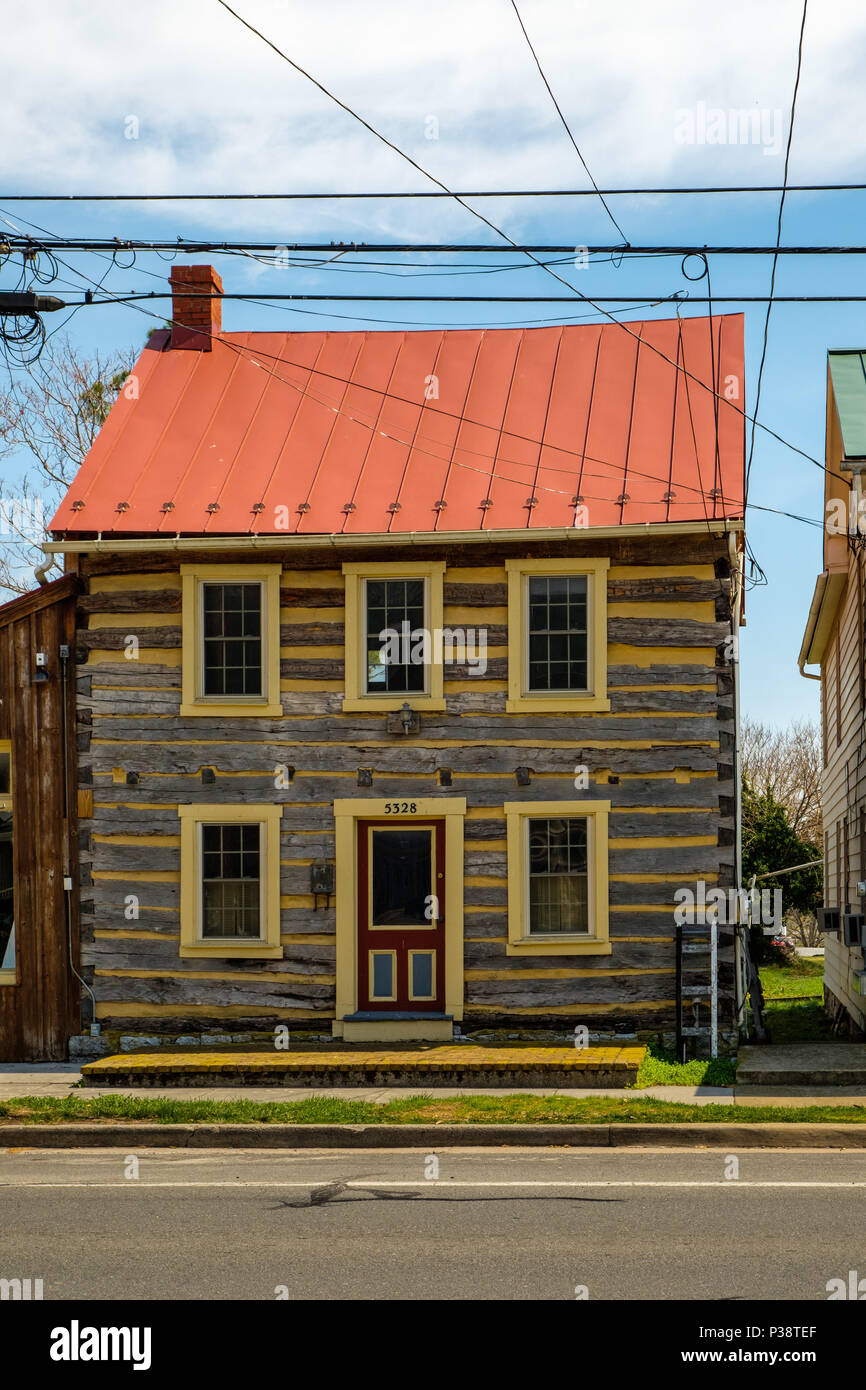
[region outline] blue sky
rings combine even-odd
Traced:
[[[27,231],[36,224],[58,235],[255,238],[276,248],[294,240],[495,242],[494,236],[460,208],[446,202],[21,204],[3,200],[21,193],[424,189],[429,185],[209,0],[158,0],[132,11],[98,0],[79,10],[52,0],[21,18],[15,50],[40,57],[24,67],[0,58],[0,117],[6,137],[0,160],[0,215]],[[784,0],[704,8],[685,3],[607,7],[522,0],[522,17],[593,175],[601,186],[780,183],[802,5]],[[447,185],[462,188],[588,187],[587,179],[551,105],[507,0],[413,4],[237,0],[240,12]],[[748,517],[749,540],[769,583],[750,592],[742,646],[743,702],[746,712],[778,724],[817,714],[817,684],[800,679],[795,662],[821,553],[821,530],[755,508]],[[862,80],[866,42],[854,0],[829,0],[809,13],[789,176],[791,182],[862,181],[866,101]],[[863,305],[777,305],[772,312],[760,420],[815,458],[823,460],[827,350],[866,345]],[[434,281],[420,253],[390,261],[409,279],[343,268],[273,268],[241,256],[177,257],[216,263],[227,290],[259,292],[526,294],[560,292],[547,275],[531,266],[495,274],[465,272],[466,255],[452,257],[454,274]],[[614,200],[613,211],[632,244],[773,244],[778,206],[775,194]],[[578,301],[572,309],[535,305],[306,305],[307,312],[227,301],[222,318],[226,329],[354,327],[562,321],[588,312]],[[482,211],[517,240],[583,245],[620,240],[597,199],[484,201]],[[820,520],[823,478],[817,467],[758,430],[749,500]],[[785,203],[784,244],[862,243],[866,192],[790,196]],[[676,256],[561,269],[586,296],[634,295],[636,304],[691,289]],[[167,259],[140,254],[134,267],[70,253],[53,290],[74,297],[93,279],[115,294],[158,288],[168,275]],[[169,304],[162,300],[143,313],[127,306],[83,308],[62,329],[85,351],[138,345]],[[792,257],[779,261],[776,293],[866,293],[861,258]],[[713,295],[764,294],[769,284],[770,258],[712,257]],[[735,109],[764,119],[763,136],[745,144],[681,139],[688,122]],[[753,409],[765,307],[746,304],[747,410]],[[476,261],[480,271],[522,259],[510,254]],[[634,313],[612,306],[623,317],[670,316],[670,306]]]

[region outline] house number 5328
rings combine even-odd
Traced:
[[[399,814],[416,813],[418,805],[414,802],[389,802],[385,803],[385,814]]]

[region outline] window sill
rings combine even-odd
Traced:
[[[180,944],[179,949],[179,958],[236,959],[280,959],[284,956],[282,944],[275,946],[267,942],[257,943],[231,944]]]
[[[612,954],[612,943],[608,940],[603,940],[593,937],[565,935],[556,940],[550,936],[526,937],[508,941],[505,954],[516,956],[536,956],[553,955],[557,956],[580,955],[606,956]]]
[[[407,701],[413,711],[444,711],[446,707],[446,699],[429,695],[407,693],[399,695],[356,697],[343,698],[342,707],[343,712],[362,712],[366,713],[399,711]]]
[[[571,713],[610,712],[610,700],[604,697],[592,695],[586,696],[571,696],[564,694],[557,696],[546,695],[540,696],[529,695],[506,699],[506,713],[548,713],[552,712]]]
[[[197,701],[193,703],[182,703],[180,707],[180,718],[205,716],[220,717],[274,718],[281,717],[283,712],[281,703],[264,701],[257,703],[239,703],[208,701]]]
[[[0,970],[0,987],[5,986],[13,986],[17,984],[17,972],[14,968],[12,969]]]

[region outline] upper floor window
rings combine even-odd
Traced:
[[[226,583],[202,582],[201,589],[203,612],[203,695],[208,696],[261,696],[263,683],[262,658],[263,651],[262,630],[262,581],[250,583]]]
[[[442,647],[444,562],[420,560],[414,563],[348,563],[343,566],[346,586],[345,609],[345,685],[344,710],[399,710],[405,702],[418,709],[444,709]]]
[[[610,708],[607,692],[607,622],[606,603],[608,559],[566,560],[531,559],[507,561],[508,587],[508,711],[515,711],[557,712],[604,711]]]
[[[366,694],[397,692],[425,692],[427,674],[423,658],[422,642],[417,634],[424,633],[426,620],[425,578],[362,579],[366,620],[366,645],[367,661]]]
[[[585,692],[587,688],[589,653],[587,601],[588,579],[586,575],[528,575],[528,676],[527,687],[530,692],[542,691]]]
[[[183,683],[182,716],[207,714],[276,716],[281,713],[279,690],[279,590],[280,566],[237,565],[233,566],[182,565],[183,593]]]

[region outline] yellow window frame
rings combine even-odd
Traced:
[[[443,597],[445,562],[419,560],[408,563],[345,563],[342,568],[345,581],[345,693],[342,705],[343,711],[396,711],[407,701],[413,710],[445,710],[443,663],[431,661],[425,671],[425,692],[370,693],[366,691],[366,621],[365,582],[371,579],[422,579],[425,587],[425,627],[431,633],[443,629],[444,613]]]
[[[608,824],[611,802],[607,800],[583,800],[579,801],[529,801],[513,802],[505,806],[507,830],[508,924],[507,954],[525,956],[610,955],[612,951],[609,935],[609,899]],[[577,817],[589,819],[588,860],[590,933],[571,934],[557,933],[529,935],[529,888],[528,821],[532,819],[560,819]]]
[[[508,581],[508,679],[507,712],[606,712],[611,708],[607,693],[607,575],[611,560],[605,558],[507,560],[505,564]],[[537,575],[586,576],[588,592],[587,613],[589,628],[587,648],[589,688],[586,692],[529,692],[528,684],[528,579]]]
[[[280,697],[280,565],[205,565],[181,564],[180,569],[182,584],[182,690],[181,716],[279,717],[282,713]],[[261,696],[203,696],[203,646],[202,591],[204,583],[227,583],[258,582],[262,585],[262,674],[263,692]]]
[[[267,959],[282,958],[283,950],[280,940],[280,829],[282,808],[272,804],[247,805],[219,804],[178,806],[181,831],[181,931],[179,954],[181,958]],[[226,825],[258,823],[264,830],[261,842],[263,853],[262,882],[262,918],[263,934],[260,941],[203,939],[201,935],[201,825],[217,823]]]
[[[9,755],[9,793],[0,793],[0,811],[13,813],[13,799],[12,795],[13,779],[12,756],[12,741],[8,740],[0,740],[0,755]],[[18,948],[16,939],[15,948],[15,964],[12,968],[4,969],[0,968],[0,986],[16,985],[18,981]],[[14,851],[14,818],[13,820],[13,853]],[[14,881],[14,865],[13,867],[13,883]]]

